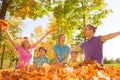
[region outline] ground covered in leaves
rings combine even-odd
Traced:
[[[74,66],[69,66],[61,64],[53,64],[55,65],[44,64],[44,65],[40,67],[36,67],[32,65],[33,66],[26,66],[20,69],[11,70],[9,69],[4,69],[0,71],[0,80],[120,80],[120,69],[116,69],[112,66],[107,67],[103,67],[100,65],[96,63],[91,64],[81,63],[80,65],[76,66],[72,67]]]

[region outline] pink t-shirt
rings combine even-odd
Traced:
[[[31,65],[33,62],[34,51],[35,45],[34,45],[30,47],[29,51],[24,50],[20,45],[18,45],[17,50],[19,54],[20,58],[19,63],[17,66],[17,68],[20,68],[27,65]]]

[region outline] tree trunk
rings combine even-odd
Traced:
[[[5,50],[6,45],[5,47],[6,44],[4,43],[2,54],[1,60],[1,64],[0,69],[2,69],[4,56]]]
[[[8,6],[7,0],[3,0],[1,10],[0,15],[0,19],[5,19],[5,17]],[[0,28],[0,45],[1,47],[2,35],[2,30]]]
[[[5,19],[5,17],[8,6],[7,0],[3,0],[1,10],[0,15],[0,19]],[[4,54],[4,50],[6,49],[3,49],[1,60],[0,68],[2,69],[3,60]],[[2,35],[2,30],[0,28],[0,46],[1,48]],[[5,43],[4,46],[5,48]]]

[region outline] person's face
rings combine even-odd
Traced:
[[[23,39],[23,43],[24,47],[27,47],[25,48],[29,47],[30,43],[29,45],[29,40],[27,39]]]
[[[77,57],[77,53],[72,52],[71,55],[72,58],[76,58]]]
[[[88,37],[92,35],[93,33],[93,29],[90,29],[89,26],[86,26],[84,29],[84,33],[86,37]]]
[[[73,60],[77,60],[77,53],[73,52],[71,54],[71,59]]]
[[[45,50],[41,49],[38,51],[38,56],[45,56],[46,52],[45,54]]]
[[[59,43],[62,44],[64,44],[66,41],[66,35],[61,35],[59,39]]]

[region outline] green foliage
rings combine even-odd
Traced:
[[[18,16],[23,18],[24,20],[27,16],[28,17],[32,19],[37,19],[39,17],[40,19],[43,15],[48,14],[49,11],[51,11],[51,5],[47,3],[49,2],[43,2],[45,3],[39,2],[34,1],[36,0],[14,0],[16,1],[12,1],[9,6],[8,8],[8,12],[9,11],[11,16],[15,16],[18,17]]]
[[[103,62],[105,63],[103,64],[107,64],[116,63],[120,63],[120,58],[114,59],[116,60],[110,59],[109,60],[105,57]]]
[[[67,34],[68,38],[68,43],[71,43],[72,41],[73,35],[75,31],[76,30],[80,30],[80,34],[76,36],[76,40],[75,38],[77,44],[83,42],[84,40],[84,33],[82,31],[85,25],[88,24],[92,24],[96,26],[98,26],[102,24],[102,19],[106,17],[111,11],[112,13],[112,10],[111,9],[107,9],[107,5],[104,0],[64,0],[60,2],[55,7],[53,11],[55,12],[53,14],[56,19],[56,23],[57,23],[59,30],[58,35],[59,33],[63,33]]]
[[[104,0],[52,0],[54,1],[50,0],[17,0],[10,2],[10,3],[7,10],[10,12],[10,15],[18,17],[18,16],[23,18],[24,20],[27,17],[34,19],[37,19],[38,17],[42,17],[42,16],[47,14],[51,11],[52,11],[55,18],[56,18],[56,22],[57,26],[59,29],[57,33],[58,34],[63,33],[67,34],[68,38],[68,43],[70,43],[74,40],[72,40],[75,30],[80,30],[81,33],[80,34],[76,36],[76,42],[78,43],[83,41],[84,35],[82,31],[82,30],[86,24],[90,23],[96,26],[98,26],[102,24],[102,19],[106,17],[111,11],[110,9],[107,9],[107,5]]]

